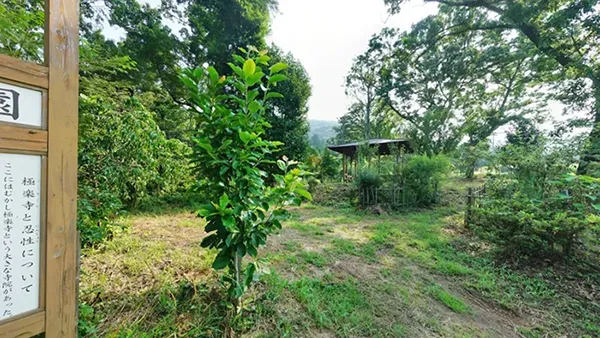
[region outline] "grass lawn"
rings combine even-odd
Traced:
[[[278,235],[272,237],[260,256],[270,262],[272,273],[264,276],[248,294],[245,315],[242,319],[230,320],[228,308],[222,300],[218,274],[210,268],[215,253],[200,248],[199,244],[204,236],[202,221],[187,213],[147,216],[130,216],[123,220],[129,224],[128,230],[100,247],[84,250],[82,260],[80,329],[82,334],[93,337],[220,337],[236,334],[245,337],[592,337],[600,337],[599,274],[566,272],[544,268],[515,271],[501,265],[492,259],[487,245],[467,236],[463,230],[461,215],[451,208],[445,208],[385,216],[368,215],[351,209],[310,206],[293,210],[294,216]]]

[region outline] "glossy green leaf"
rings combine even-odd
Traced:
[[[271,74],[276,74],[279,72],[288,68],[288,65],[285,63],[279,62],[281,63],[274,64],[274,65],[270,67],[270,70]]]
[[[295,192],[301,196],[307,199],[308,200],[312,201],[312,197],[310,193],[307,190],[303,189],[296,189]]]
[[[228,194],[223,193],[219,200],[219,205],[221,209],[226,209],[229,204],[230,199],[229,198],[227,195]]]
[[[244,75],[244,71],[241,68],[237,66],[232,63],[228,63],[229,67],[239,76],[243,78],[245,74]]]
[[[214,67],[210,67],[209,66],[208,71],[212,84],[214,85],[218,83],[219,79],[219,75],[217,71]]]
[[[270,92],[268,93],[267,93],[266,97],[267,99],[276,98],[283,98],[285,97],[281,94],[276,92]]]
[[[225,268],[229,265],[230,259],[228,251],[221,251],[217,256],[214,261],[213,264],[213,268],[217,270],[220,270]]]
[[[278,74],[271,76],[268,81],[269,84],[275,84],[279,82],[284,81],[288,79],[285,75],[281,74]]]
[[[256,69],[256,65],[254,61],[255,60],[249,59],[247,60],[246,60],[243,67],[243,71],[246,77],[250,77],[251,75],[255,74]]]

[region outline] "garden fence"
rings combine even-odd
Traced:
[[[464,220],[466,226],[469,226],[471,224],[473,212],[473,209],[479,206],[478,200],[485,195],[485,185],[482,187],[474,189],[469,187],[466,198],[466,206]]]
[[[378,205],[394,209],[405,208],[413,206],[436,204],[439,198],[437,185],[434,185],[432,195],[423,196],[410,191],[410,190],[403,186],[387,187],[363,187],[359,189],[359,202],[362,209]]]

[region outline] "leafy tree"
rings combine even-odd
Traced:
[[[334,142],[339,143],[344,143],[360,141],[364,140],[366,136],[366,128],[369,127],[370,129],[371,138],[393,138],[397,136],[398,127],[401,122],[383,101],[375,101],[371,110],[370,121],[367,127],[365,110],[360,103],[355,103],[350,106],[349,110],[346,114],[339,118],[339,123],[334,129],[335,133]]]
[[[364,54],[356,58],[350,71],[346,78],[346,94],[357,100],[358,104],[353,106],[354,109],[359,108],[363,109],[364,131],[364,139],[371,139],[371,116],[373,108],[376,102],[376,89],[377,81],[376,66],[377,68],[376,60],[371,49]]]
[[[198,128],[195,135],[194,153],[192,157],[198,177],[207,178],[205,192],[210,203],[202,208],[198,215],[207,219],[206,231],[210,234],[202,241],[202,246],[220,250],[212,266],[216,269],[228,268],[229,274],[224,280],[230,285],[229,294],[235,301],[238,313],[242,308],[242,296],[261,269],[256,260],[243,267],[242,261],[245,256],[257,257],[259,247],[265,245],[268,235],[281,228],[281,221],[288,217],[287,205],[300,205],[302,198],[311,198],[302,179],[303,171],[290,168],[295,163],[284,158],[276,162],[283,174],[271,174],[258,168],[263,164],[268,164],[272,153],[276,152],[281,143],[263,139],[268,125],[264,117],[269,100],[273,98],[281,98],[281,94],[271,91],[276,84],[287,79],[281,72],[287,66],[282,62],[269,67],[270,56],[251,47],[249,52],[242,50],[246,57],[234,56],[236,64],[229,64],[234,73],[231,77],[220,76],[216,69],[211,67],[206,72],[201,68],[185,70],[182,80],[189,90],[189,104],[197,114]],[[267,186],[266,181],[276,182],[273,186]],[[232,94],[227,93],[229,88],[236,89]],[[264,78],[267,85],[261,84]]]
[[[160,196],[186,190],[186,179],[189,171],[186,159],[188,147],[177,140],[167,140],[153,119],[152,113],[148,111],[134,98],[114,103],[99,94],[90,97],[82,95],[79,108],[79,133],[78,180],[79,184],[78,201],[78,225],[84,244],[95,244],[105,239],[112,234],[114,216],[126,206],[133,207],[143,198],[149,196]]]
[[[441,36],[435,36],[429,40],[432,45],[449,36],[463,35],[478,31],[493,31],[508,35],[512,32],[518,33],[520,37],[528,41],[538,58],[553,61],[545,64],[540,70],[547,78],[556,79],[557,70],[563,91],[558,97],[564,101],[578,106],[589,112],[592,129],[589,136],[587,145],[579,165],[579,173],[598,174],[600,165],[600,60],[599,54],[600,38],[600,15],[598,0],[555,0],[509,1],[477,0],[425,0],[440,3],[443,8],[460,8],[475,14],[481,20],[466,20],[445,29]],[[392,13],[397,13],[403,0],[385,0]]]
[[[44,17],[44,0],[7,0],[0,3],[0,52],[15,57],[26,60],[42,63],[44,54],[43,47],[44,35],[43,37]]]
[[[544,138],[543,132],[537,127],[533,121],[527,120],[523,120],[515,124],[512,129],[508,132],[506,136],[508,145],[519,146],[533,146],[538,145],[542,143]]]
[[[188,64],[197,67],[205,63],[214,64],[219,73],[227,74],[232,71],[226,66],[233,54],[237,52],[239,47],[251,45],[261,48],[266,47],[265,38],[269,31],[270,25],[270,11],[277,9],[277,0],[179,0],[178,3],[186,5],[184,16],[184,20],[187,24],[182,32],[186,47],[185,58]]]
[[[286,72],[288,80],[277,84],[277,91],[285,97],[270,102],[266,109],[266,113],[265,117],[267,121],[272,127],[266,130],[266,139],[284,142],[284,144],[276,155],[280,158],[282,154],[294,160],[300,160],[305,156],[309,146],[308,141],[309,125],[307,120],[308,106],[308,101],[311,95],[312,90],[309,77],[302,64],[289,53],[285,55],[278,47],[274,46],[270,48],[270,54],[273,62],[277,63],[282,62],[288,65]]]
[[[333,128],[335,133],[334,142],[339,144],[360,141],[365,139],[365,130],[364,109],[360,103],[353,103],[350,107],[347,113],[338,119],[338,125]]]
[[[526,90],[532,79],[526,73],[533,61],[519,39],[512,39],[495,32],[476,32],[439,38],[447,28],[470,18],[470,12],[453,10],[441,10],[438,15],[429,17],[416,24],[410,32],[400,33],[394,29],[386,29],[371,41],[370,49],[382,51],[383,57],[379,93],[393,111],[409,123],[406,133],[416,150],[429,155],[452,152],[466,135],[469,146],[474,147],[489,137],[498,128],[523,115],[534,114],[543,106],[536,102],[534,92]]]

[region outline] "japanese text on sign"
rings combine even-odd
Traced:
[[[37,127],[42,127],[42,92],[26,88],[16,86],[0,82],[0,121],[11,123],[15,123]]]
[[[0,173],[1,215],[2,225],[0,231],[0,237],[1,247],[0,254],[2,258],[0,266],[2,270],[0,274],[0,320],[9,318],[38,308],[39,304],[40,259],[41,175],[41,157],[33,155],[21,155],[0,153]]]

